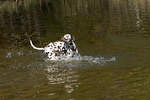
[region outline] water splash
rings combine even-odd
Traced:
[[[106,58],[102,56],[98,57],[86,56],[81,56],[81,61],[86,61],[90,63],[97,64],[104,64],[108,62],[112,62],[116,61],[116,57]]]
[[[64,65],[65,66],[69,66],[74,67],[75,66],[90,65],[88,64],[93,65],[104,65],[110,62],[115,62],[116,61],[116,57],[106,57],[100,56],[96,57],[90,56],[75,56],[77,57],[69,58],[63,58],[58,61],[50,61],[47,59],[44,60],[47,62],[49,62],[54,65],[60,66]]]
[[[99,57],[85,56],[78,56],[68,59],[62,59],[58,61],[52,61],[46,60],[45,65],[46,63],[45,67],[46,66],[45,68],[46,74],[45,74],[47,78],[48,82],[48,84],[53,85],[60,84],[64,85],[64,88],[68,94],[72,93],[76,88],[80,87],[80,82],[78,80],[80,76],[76,70],[74,68],[80,67],[80,68],[82,67],[83,69],[83,66],[87,66],[95,64],[102,65],[107,64],[107,63],[116,61],[116,57],[106,57],[108,58],[100,56]]]

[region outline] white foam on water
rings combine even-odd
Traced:
[[[71,67],[76,66],[81,65],[79,66],[86,65],[90,65],[88,64],[93,65],[104,65],[110,62],[115,62],[116,61],[116,57],[106,57],[100,56],[96,57],[90,56],[74,56],[76,57],[69,58],[65,58],[65,57],[60,59],[60,60],[55,61],[51,61],[47,59],[44,60],[47,62],[53,62],[58,64],[59,62],[59,66],[61,64],[69,65],[67,66],[73,66]]]

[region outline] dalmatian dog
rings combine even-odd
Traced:
[[[75,39],[73,35],[71,34],[65,34],[61,39],[61,41],[51,42],[46,46],[43,48],[39,48],[33,45],[32,41],[30,39],[30,43],[33,48],[37,50],[43,50],[46,55],[47,53],[47,55],[50,61],[51,60],[59,60],[63,58],[65,59],[66,57],[67,59],[72,57],[79,56],[78,50],[75,43]]]

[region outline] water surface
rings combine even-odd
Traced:
[[[0,2],[0,74],[0,100],[84,100],[149,100],[150,98],[150,45],[150,0],[134,0],[130,1],[126,0],[75,0],[77,1],[69,0],[63,0],[58,2],[47,0],[44,2],[35,2],[19,3],[16,9],[12,4],[12,8],[6,7],[6,2]],[[51,62],[46,60],[46,56],[40,51],[33,50],[29,43],[29,38],[31,38],[36,46],[42,47],[48,44],[49,42],[59,40],[64,33],[71,33],[75,36],[78,49],[82,57],[73,59],[69,61],[65,61]],[[1,9],[4,7],[8,9]]]

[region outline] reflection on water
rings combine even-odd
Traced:
[[[0,100],[67,100],[121,100],[149,100],[150,86],[150,67],[150,27],[150,0],[74,0],[63,0],[59,1],[51,0],[18,0],[17,5],[16,2],[0,1],[0,74]],[[64,33],[73,33],[76,39],[76,43],[81,56],[65,61],[52,62],[48,60],[42,52],[33,50],[30,46],[29,41],[29,37],[33,40],[37,46],[42,47],[53,41],[57,41]]]
[[[63,69],[61,65],[61,68],[59,64],[59,66],[55,65],[50,65],[52,66],[47,66],[46,72],[47,70],[47,75],[46,75],[49,82],[47,83],[50,84],[64,84],[64,87],[67,93],[72,93],[76,87],[77,88],[78,88],[80,83],[78,81],[78,77],[79,77],[77,73],[74,71],[73,71],[71,67],[67,67],[67,65],[65,69],[63,66]]]

